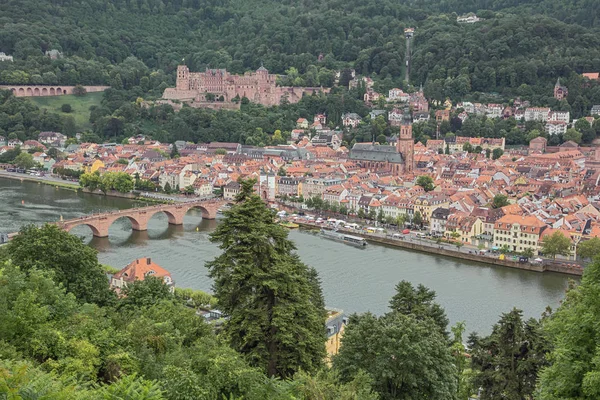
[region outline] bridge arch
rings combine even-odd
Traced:
[[[42,88],[41,95],[43,96],[47,96],[48,94],[48,89],[46,88]]]
[[[61,95],[62,93],[62,88],[58,87],[57,89],[56,87],[56,95]]]
[[[98,237],[103,237],[107,235],[102,235],[102,233],[94,224],[90,222],[90,223],[82,221],[81,223],[77,223],[71,224],[65,227],[65,231],[69,232],[74,228],[78,227],[79,226],[85,226],[89,227],[92,232],[93,236]]]
[[[130,221],[132,230],[139,231],[145,231],[147,228],[147,221],[145,221],[140,218],[139,219],[134,216],[126,215],[120,215],[108,222],[107,226],[107,230],[108,229],[117,221],[124,218],[129,220]]]
[[[49,94],[52,96],[54,96],[56,94],[55,89],[56,88],[51,87],[49,90]]]
[[[158,214],[162,213],[166,215],[168,219],[168,223],[174,225],[178,225],[182,224],[182,216],[177,215],[169,210],[163,209],[159,209],[157,210],[153,210],[147,213],[147,217],[146,220],[148,221],[153,217]]]
[[[28,87],[26,90],[26,92],[27,96],[31,96],[33,95],[33,91],[32,91],[31,87]]]
[[[40,96],[40,89],[36,87],[37,88],[34,88],[33,92],[34,96]]]
[[[184,215],[189,211],[193,209],[198,209],[201,211],[203,219],[204,218],[214,218],[214,216],[212,216],[210,212],[207,208],[202,205],[198,204],[195,204],[188,207],[186,207]]]

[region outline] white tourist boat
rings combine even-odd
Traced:
[[[321,234],[325,237],[331,239],[340,241],[347,244],[353,245],[359,247],[364,247],[367,245],[367,241],[364,238],[347,234],[332,230],[321,229]]]

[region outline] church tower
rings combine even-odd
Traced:
[[[397,144],[397,152],[403,155],[402,156],[404,161],[404,172],[412,172],[414,168],[414,141],[412,133],[412,120],[409,108],[405,108],[402,121],[400,127],[400,133]]]
[[[189,68],[185,65],[179,65],[177,69],[176,88],[178,90],[190,90]]]
[[[554,88],[554,96],[557,100],[561,100],[567,97],[568,93],[568,91],[567,87],[561,85],[560,80],[560,78],[558,78]]]

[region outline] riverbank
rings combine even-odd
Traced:
[[[24,174],[0,171],[0,178],[5,178],[13,180],[23,181],[53,186],[57,188],[101,196],[110,197],[122,198],[137,201],[143,201],[147,203],[163,204],[172,202],[176,200],[169,200],[158,198],[141,196],[135,193],[122,193],[115,191],[111,191],[104,193],[99,190],[94,191],[84,188],[74,183],[69,183],[59,178],[56,178],[52,176],[35,176]]]
[[[28,174],[13,173],[4,171],[0,171],[0,178],[7,178],[7,179],[31,182],[35,182],[41,184],[50,185],[65,189],[76,191],[81,188],[78,184],[68,183],[62,180],[56,178],[48,177],[42,177],[27,175]]]
[[[366,238],[368,241],[380,244],[397,247],[420,252],[439,255],[453,258],[500,266],[529,271],[540,272],[556,272],[576,276],[580,276],[584,273],[582,268],[572,268],[554,264],[528,263],[515,262],[510,260],[501,260],[495,257],[483,256],[473,253],[463,252],[426,244],[425,240],[422,242],[407,241],[399,239],[395,239],[381,234],[367,233],[342,228],[337,231]],[[304,222],[294,221],[302,227],[312,229],[321,229],[321,225]]]

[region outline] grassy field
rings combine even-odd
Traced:
[[[46,109],[50,111],[58,113],[62,115],[71,115],[74,119],[78,130],[83,130],[91,127],[89,121],[90,112],[89,110],[90,106],[99,105],[103,94],[102,92],[98,92],[94,93],[90,93],[80,97],[72,95],[38,97],[29,97],[30,100],[41,109]],[[72,108],[71,112],[67,114],[61,112],[61,106],[64,104],[70,104]]]

